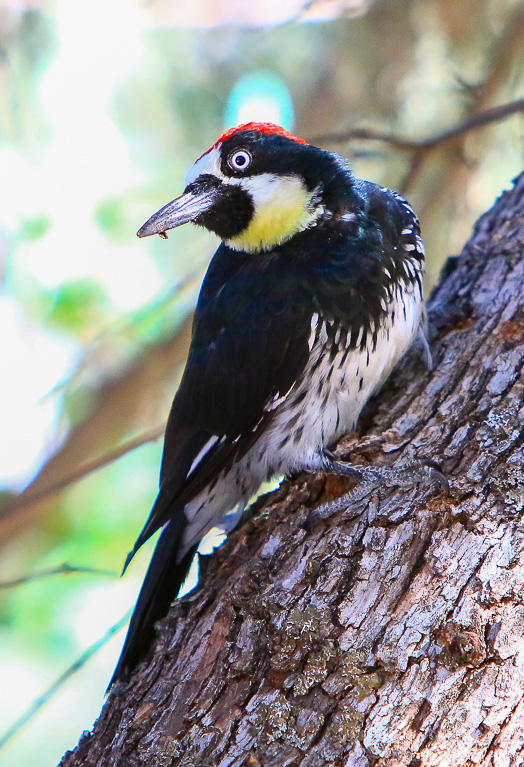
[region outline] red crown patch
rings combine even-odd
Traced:
[[[275,134],[283,136],[296,142],[302,144],[306,144],[306,141],[294,135],[286,129],[278,125],[271,123],[250,122],[228,129],[218,140],[214,145],[214,148],[224,141],[227,140],[240,131],[253,131],[265,134]]]
[[[307,144],[306,141],[296,136],[281,126],[267,122],[263,123],[259,122],[250,122],[229,129],[207,150],[200,156],[203,157],[213,149],[217,148],[221,143],[227,140],[237,133],[243,131],[254,131],[269,135],[274,134],[279,135],[294,141],[300,144]]]

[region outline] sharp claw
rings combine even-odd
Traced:
[[[440,486],[442,490],[446,496],[450,495],[450,486],[449,482],[445,476],[442,471],[442,466],[437,462],[430,459],[425,459],[421,463],[426,466],[430,469],[429,475],[430,479],[436,481]]]
[[[449,482],[442,472],[430,466],[430,478],[438,483],[441,489],[446,496],[450,496],[450,486]]]

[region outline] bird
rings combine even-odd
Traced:
[[[216,234],[221,241],[205,274],[196,307],[187,362],[167,420],[158,496],[125,565],[154,533],[161,532],[132,616],[123,649],[109,687],[118,680],[126,681],[154,644],[155,622],[165,616],[184,582],[202,538],[215,526],[230,532],[263,482],[303,470],[333,472],[362,482],[381,479],[380,470],[337,462],[330,449],[342,435],[353,429],[366,402],[378,390],[418,336],[422,340],[429,365],[423,294],[424,248],[418,220],[410,204],[395,191],[356,177],[345,158],[309,143],[276,124],[251,122],[229,129],[197,159],[187,175],[183,193],[152,216],[137,232],[139,238],[157,234],[167,239],[167,231],[189,222]],[[433,478],[439,473],[427,465],[421,472]]]

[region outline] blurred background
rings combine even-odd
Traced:
[[[276,121],[309,140],[349,157],[358,175],[402,191],[420,215],[428,257],[428,284],[433,284],[446,257],[459,252],[477,218],[522,169],[524,90],[524,2],[511,0],[221,0],[0,0],[0,765],[53,767],[96,717],[123,639],[123,629],[107,636],[134,602],[151,550],[143,550],[122,581],[117,574],[155,499],[163,427],[187,351],[192,310],[202,275],[217,244],[210,235],[185,226],[168,237],[137,240],[135,231],[152,213],[182,191],[184,173],[229,125],[250,120]],[[19,719],[42,702],[37,714],[21,728]],[[515,106],[494,114],[488,110],[521,99]],[[454,137],[446,132],[465,123],[465,130]]]

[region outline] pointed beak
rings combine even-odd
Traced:
[[[137,236],[141,238],[157,234],[167,238],[166,231],[193,221],[211,208],[216,201],[218,192],[217,188],[208,188],[185,193],[170,202],[152,216],[148,220],[137,232]]]

